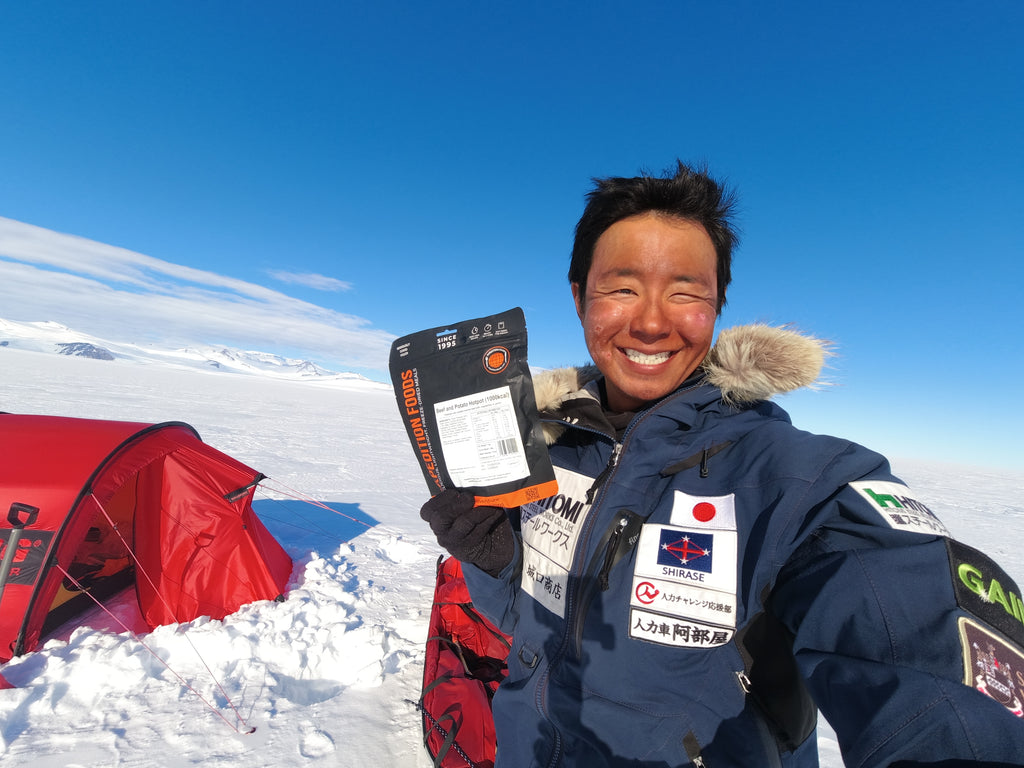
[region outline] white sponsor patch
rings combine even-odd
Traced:
[[[926,505],[916,499],[910,489],[904,484],[882,481],[859,481],[848,484],[856,491],[878,512],[889,526],[895,529],[931,535],[950,537],[948,530]]]
[[[671,646],[699,649],[707,649],[725,645],[731,640],[734,633],[733,629],[714,626],[694,621],[677,619],[633,608],[630,612],[630,637]]]
[[[735,594],[737,581],[737,535],[735,531],[706,531],[656,524],[645,524],[642,529],[635,563],[634,576],[653,578]]]
[[[634,576],[631,598],[631,606],[649,611],[653,611],[676,617],[687,617],[721,626],[734,628],[736,623],[737,600],[735,594],[696,587],[651,577]]]
[[[692,496],[681,491],[675,491],[670,522],[674,525],[701,529],[736,530],[735,503],[733,494],[716,497]]]
[[[559,492],[555,496],[521,506],[521,528],[524,547],[522,581],[522,590],[558,617],[565,617],[565,601],[568,576],[578,542],[578,534],[591,507],[586,501],[587,492],[593,484],[594,479],[578,473],[556,467],[555,471]]]
[[[672,525],[648,524],[643,526],[638,543],[630,601],[630,637],[680,647],[707,648],[725,644],[732,638],[736,624],[737,600],[737,562],[738,538],[735,530],[703,529],[696,526],[683,527]]]

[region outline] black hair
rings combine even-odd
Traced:
[[[658,178],[644,173],[636,178],[612,177],[593,179],[594,187],[587,195],[587,205],[577,225],[568,276],[569,282],[578,284],[580,296],[584,296],[596,242],[605,231],[620,220],[650,212],[656,212],[700,224],[708,234],[716,251],[718,292],[717,313],[721,312],[726,300],[726,290],[731,280],[731,252],[738,242],[738,235],[731,221],[735,205],[735,194],[710,176],[706,168],[696,169],[677,160],[677,166]]]

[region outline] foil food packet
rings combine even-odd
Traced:
[[[421,331],[399,338],[392,344],[389,367],[396,398],[412,446],[432,496],[449,487],[473,493],[476,505],[512,508],[556,494],[557,484],[542,433],[527,358],[527,334],[524,313],[518,307],[498,314]]]

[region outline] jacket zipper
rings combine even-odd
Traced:
[[[683,739],[683,745],[689,759],[694,768],[709,768],[702,757],[700,745],[692,731],[686,734]]]
[[[573,624],[573,649],[577,658],[581,656],[583,631],[588,608],[598,590],[606,592],[610,585],[610,572],[624,555],[629,551],[623,547],[626,540],[630,544],[635,543],[639,535],[639,529],[642,525],[642,518],[628,510],[623,510],[614,524],[601,538],[605,540],[588,564],[577,603],[581,607],[578,618]],[[624,539],[632,533],[629,539]]]
[[[615,442],[612,454],[608,462],[602,471],[596,478],[586,494],[586,500],[588,504],[592,505],[594,499],[602,486],[617,466],[623,447],[623,443]]]
[[[534,703],[538,711],[543,713],[552,727],[554,735],[554,745],[547,768],[555,768],[561,760],[561,735],[548,714],[543,702],[552,667],[561,660],[565,654],[567,643],[574,633],[567,631],[563,636],[562,642],[553,656],[549,657],[548,662],[537,685]],[[607,463],[586,493],[586,502],[593,508],[594,500],[608,478],[617,466],[622,450],[623,444],[613,440],[612,453]],[[573,612],[573,593],[571,589],[567,597],[565,618],[567,630],[569,626],[568,618]],[[605,439],[609,439],[608,435],[598,430],[577,426],[562,422],[570,427],[595,434]],[[587,520],[584,525],[588,539],[593,527],[593,515],[588,513]],[[576,557],[586,551],[581,530],[581,535],[577,543]]]
[[[574,598],[577,589],[570,589],[566,598],[565,630],[560,645],[549,658],[536,687],[535,706],[545,717],[552,726],[554,734],[554,747],[547,767],[555,768],[561,759],[561,736],[543,703],[552,668],[562,660],[573,639],[578,635],[582,637],[583,615],[576,617],[576,602]],[[618,467],[620,458],[630,435],[659,406],[655,406],[635,419],[623,433],[621,441],[612,439],[613,447],[611,457],[588,491],[586,498],[592,508],[584,524],[585,530],[580,532],[574,560],[584,558],[595,523],[594,505],[598,495]],[[572,429],[579,429],[599,435],[608,440],[610,436],[598,430],[582,427],[558,419],[554,420]],[[691,386],[679,391],[661,403],[674,399],[684,391],[689,392],[705,383],[702,378]],[[694,764],[699,768],[706,768],[698,753]],[[570,576],[575,569],[570,568]]]
[[[623,532],[629,523],[629,518],[625,516],[621,516],[612,532],[606,547],[602,567],[598,575],[598,583],[599,587],[602,592],[607,591],[609,587],[609,574],[619,542]]]

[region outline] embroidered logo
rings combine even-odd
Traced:
[[[715,648],[726,644],[732,639],[734,629],[719,627],[692,621],[678,619],[633,608],[630,612],[630,637],[664,645],[698,649]]]
[[[673,505],[670,521],[672,525],[688,528],[697,528],[701,530],[736,530],[735,499],[733,494],[714,497],[693,496],[677,490],[673,496]]]
[[[948,530],[927,506],[915,498],[908,487],[899,483],[883,481],[860,481],[849,483],[850,487],[859,493],[884,520],[891,528],[930,535],[949,536]]]
[[[1015,647],[1008,644],[1001,638],[963,616],[958,622],[964,655],[965,683],[1000,703],[1018,718],[1024,718],[1024,705],[1021,700],[1024,689],[1024,655]]]
[[[737,612],[737,563],[738,539],[736,531],[717,528],[707,531],[685,527],[645,524],[641,530],[634,569],[629,634],[634,639],[685,648],[712,648],[728,643],[735,631]],[[688,516],[695,505],[685,503]],[[673,516],[683,507],[678,504],[673,508]]]
[[[946,542],[956,600],[961,608],[979,618],[1024,647],[1024,605],[1017,585],[995,562],[979,551],[949,538]]]
[[[661,531],[659,551],[657,561],[661,565],[690,568],[706,573],[712,573],[713,534],[704,534],[686,531],[682,532],[666,528]]]

